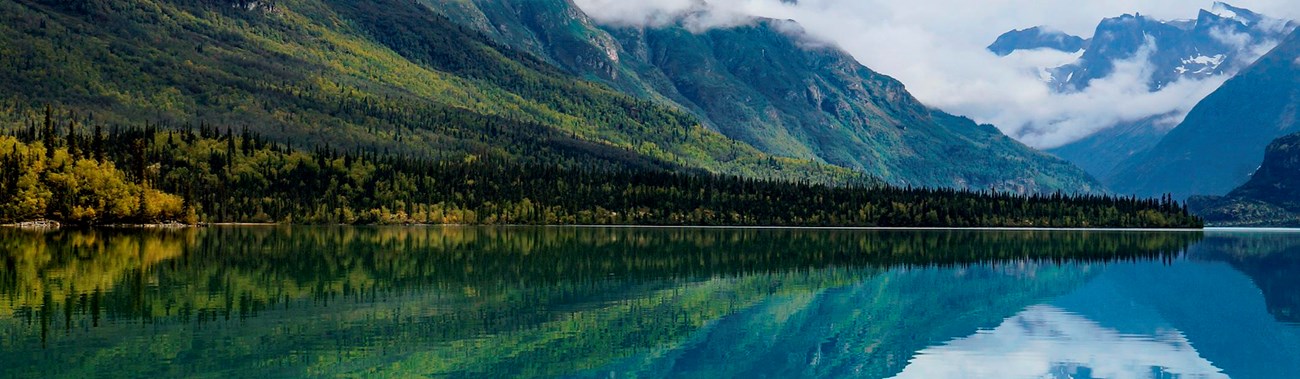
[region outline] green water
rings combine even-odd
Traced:
[[[786,378],[809,377],[920,378],[1170,378],[1286,378],[1300,370],[1300,234],[1224,232],[978,231],[864,231],[860,230],[492,228],[457,227],[369,228],[248,227],[142,231],[107,230],[42,232],[0,230],[0,377],[381,377]]]

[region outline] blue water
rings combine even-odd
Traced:
[[[709,229],[461,228],[328,228],[278,227],[132,231],[0,232],[0,377],[450,377],[703,378],[1293,378],[1300,368],[1300,233],[1243,231],[1178,232]]]

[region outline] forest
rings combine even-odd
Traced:
[[[325,146],[297,146],[267,139],[246,129],[209,125],[141,125],[104,127],[92,118],[46,109],[42,118],[8,130],[0,140],[0,224],[45,219],[78,225],[174,222],[189,224],[239,222],[306,224],[530,224],[923,227],[1045,227],[1200,228],[1203,222],[1172,198],[1152,199],[1083,194],[1014,194],[989,191],[889,187],[867,179],[837,183],[750,178],[691,170],[672,170],[652,165],[611,164],[601,159],[509,160],[474,154],[439,158],[361,149],[342,150]]]

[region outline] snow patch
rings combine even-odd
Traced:
[[[1191,57],[1183,60],[1183,64],[1195,63],[1203,65],[1212,65],[1217,66],[1221,64],[1226,57],[1224,54],[1218,54],[1212,57],[1201,55],[1195,57]]]
[[[1226,60],[1227,56],[1223,54],[1218,54],[1211,56],[1200,55],[1181,59],[1182,64],[1174,69],[1181,75],[1191,72],[1194,74],[1214,74],[1222,64]],[[1195,71],[1187,67],[1190,65],[1196,67]]]
[[[1236,12],[1232,10],[1225,4],[1221,2],[1216,2],[1209,11],[1209,12],[1224,18],[1238,21],[1248,26],[1250,25],[1250,20],[1240,17]]]

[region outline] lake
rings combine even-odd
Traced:
[[[354,377],[791,378],[814,377],[917,378],[1285,378],[1300,374],[1300,234],[1277,232],[1038,231],[404,227],[215,227],[173,230],[0,231],[0,377]]]

